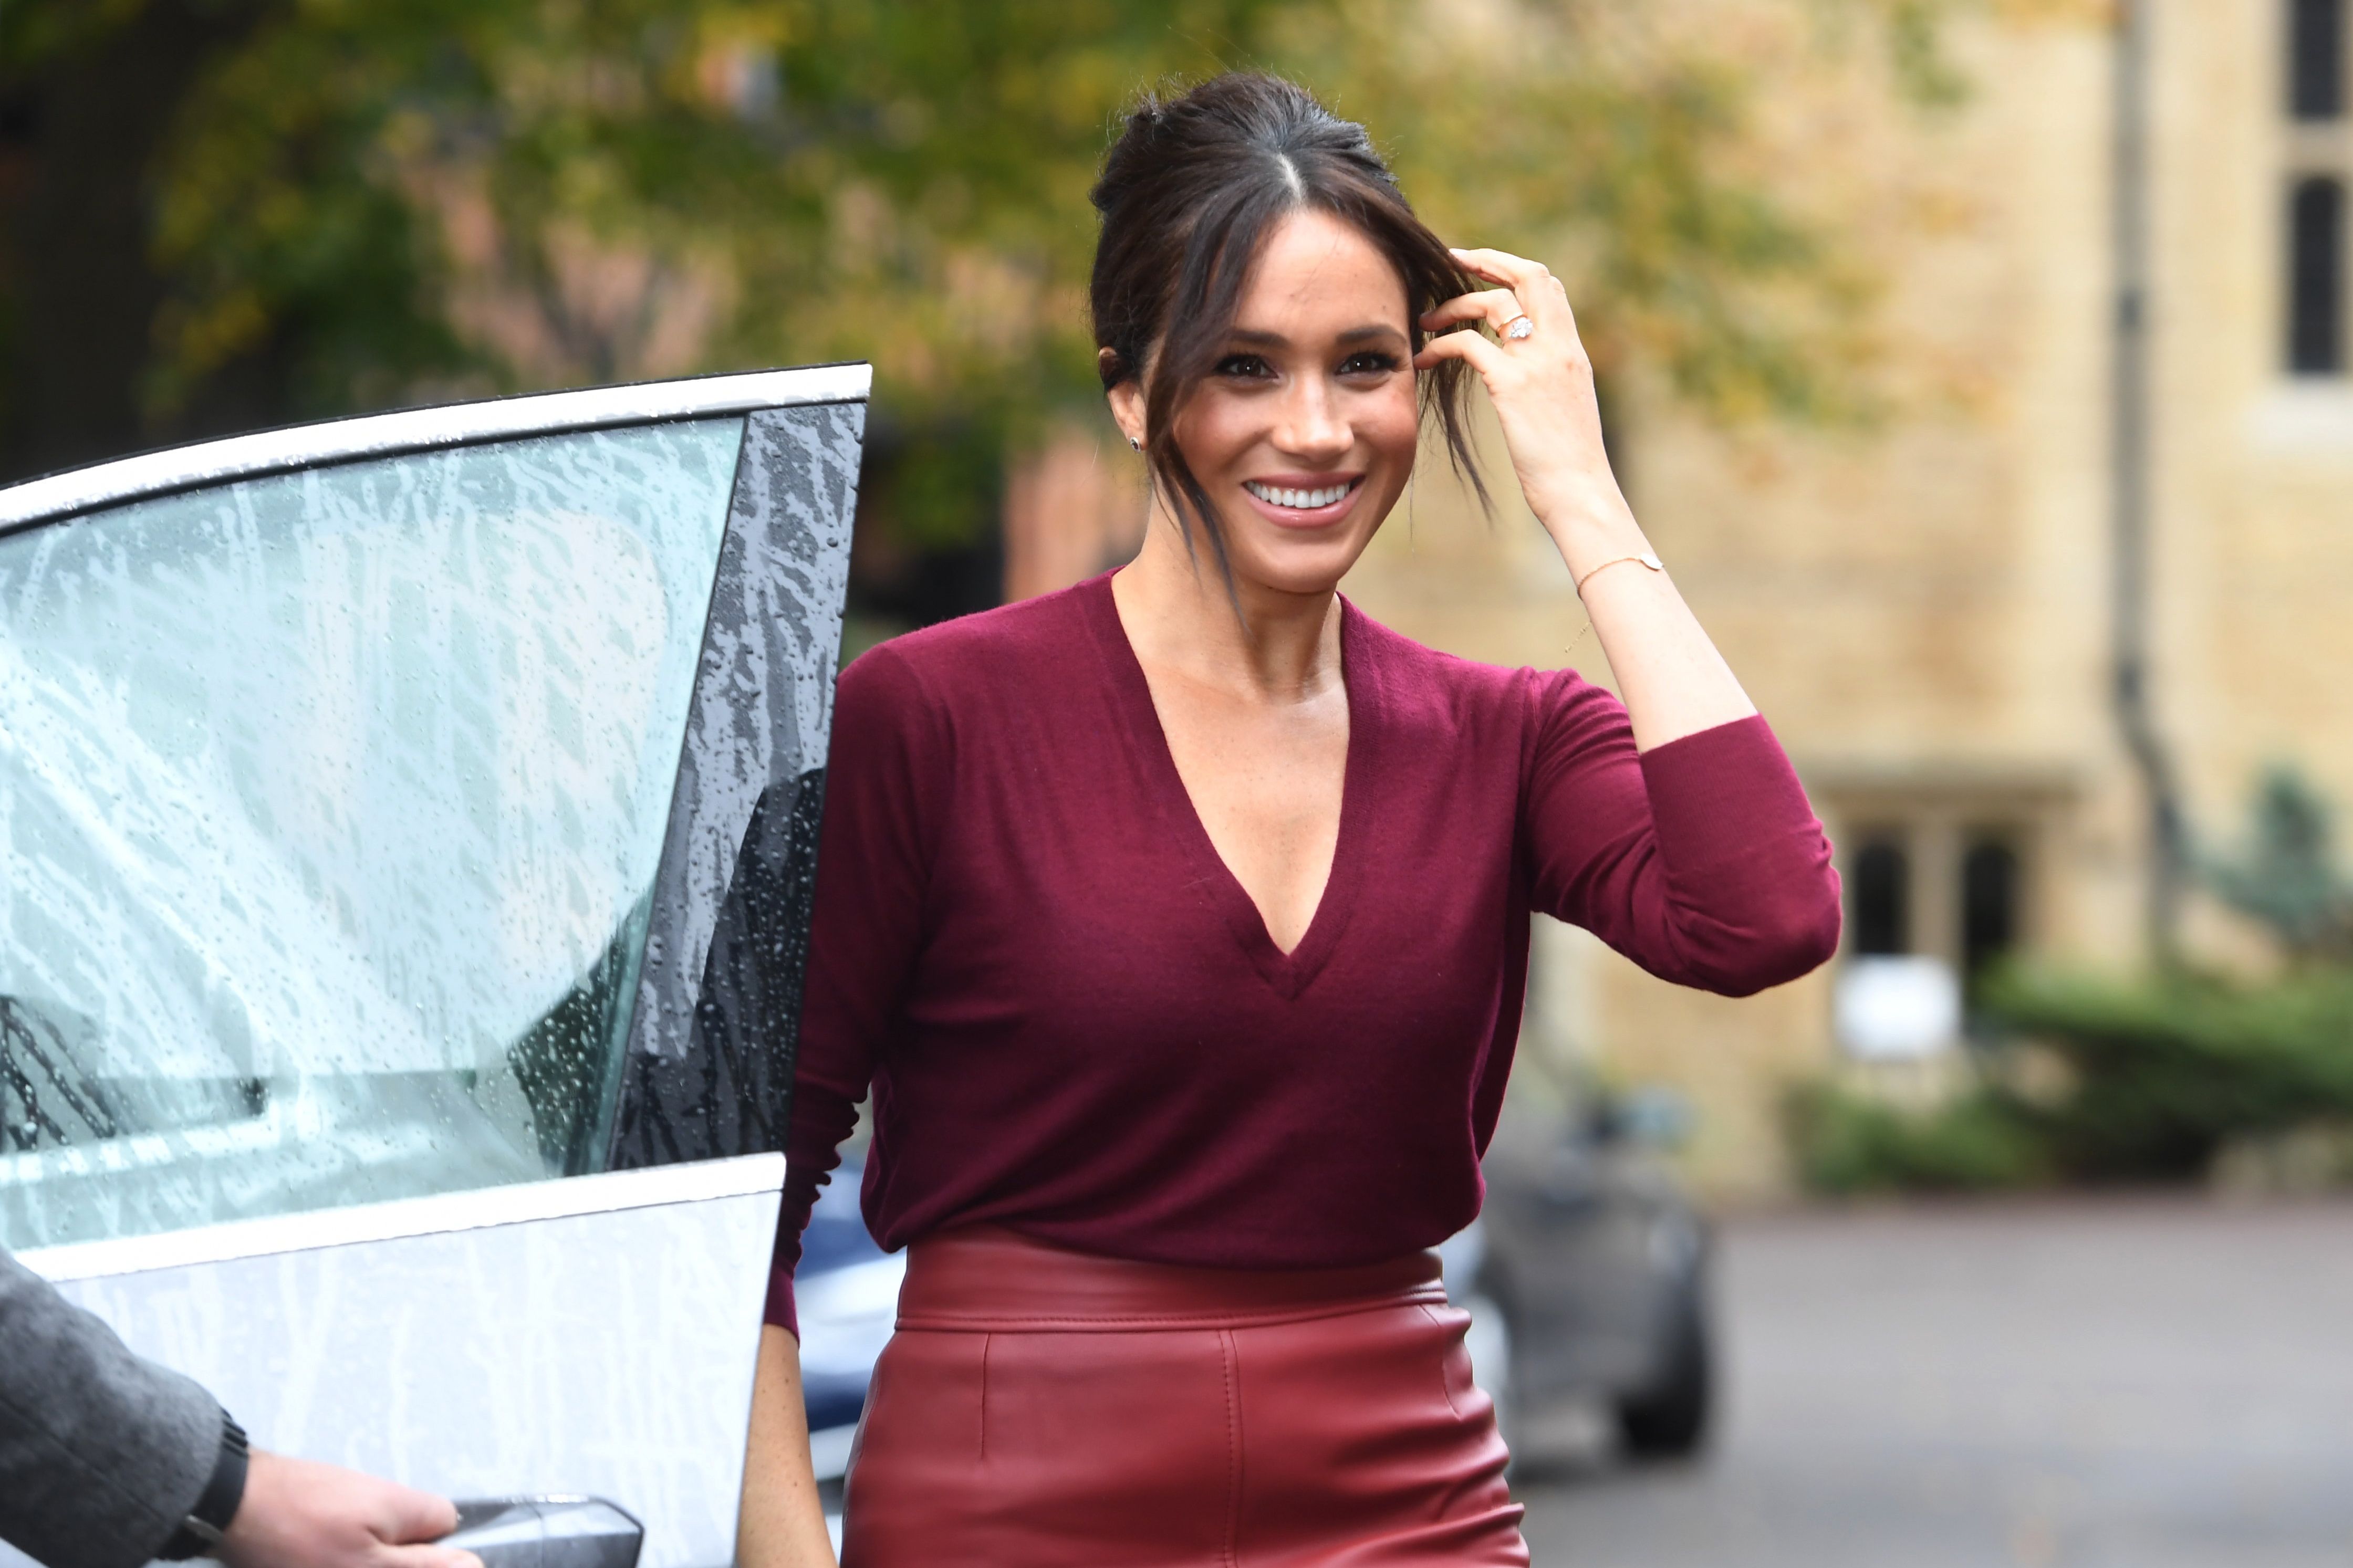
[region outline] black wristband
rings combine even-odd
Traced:
[[[214,1471],[203,1492],[158,1556],[164,1561],[180,1561],[212,1553],[220,1545],[242,1501],[248,1465],[248,1441],[245,1431],[224,1410],[220,1449]]]

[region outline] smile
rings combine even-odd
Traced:
[[[1244,488],[1259,499],[1272,505],[1300,510],[1314,510],[1334,504],[1345,498],[1361,479],[1352,479],[1325,487],[1308,489],[1271,486],[1254,481],[1244,481]]]

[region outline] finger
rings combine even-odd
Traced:
[[[1453,248],[1451,253],[1472,275],[1516,289],[1534,284],[1549,276],[1549,271],[1539,263],[1503,251],[1486,248]]]
[[[1415,369],[1429,370],[1450,359],[1465,362],[1483,376],[1491,378],[1511,363],[1504,349],[1496,342],[1474,331],[1452,331],[1430,338],[1413,362]]]
[[[1451,253],[1471,273],[1484,279],[1504,284],[1518,298],[1522,307],[1540,327],[1556,309],[1566,312],[1567,298],[1565,289],[1544,265],[1501,250],[1481,249],[1455,249]]]
[[[387,1544],[396,1546],[436,1541],[457,1529],[459,1517],[453,1503],[438,1495],[394,1484],[382,1500],[381,1522],[376,1532]]]
[[[1468,322],[1480,322],[1499,328],[1524,311],[1516,296],[1507,289],[1493,289],[1455,297],[1421,316],[1420,324],[1426,331],[1439,331]]]

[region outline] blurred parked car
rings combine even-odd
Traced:
[[[905,1272],[905,1252],[885,1254],[871,1237],[859,1208],[862,1167],[847,1160],[820,1192],[803,1237],[802,1258],[796,1276],[795,1293],[801,1334],[800,1361],[816,1477],[821,1484],[839,1481],[846,1471],[851,1437],[862,1411],[874,1363],[894,1329],[899,1288]]]
[[[1473,1314],[1471,1350],[1479,1381],[1497,1400],[1507,1436],[1523,1457],[1540,1457],[1564,1422],[1599,1408],[1613,1424],[1620,1454],[1638,1459],[1687,1457],[1704,1445],[1711,1411],[1714,1354],[1708,1301],[1709,1232],[1660,1158],[1659,1146],[1673,1135],[1674,1112],[1667,1102],[1586,1096],[1563,1111],[1509,1103],[1483,1163],[1488,1191],[1481,1220],[1443,1249],[1450,1288]]]
[[[0,489],[0,1239],[148,1353],[206,1382],[260,1443],[487,1502],[466,1518],[508,1543],[547,1527],[540,1510],[486,1500],[592,1492],[642,1542],[638,1568],[707,1568],[732,1556],[758,1329],[783,1173],[779,1037],[798,976],[869,373],[842,365],[583,391],[375,415],[151,453]]]

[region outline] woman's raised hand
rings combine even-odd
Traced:
[[[1496,250],[1457,250],[1452,253],[1467,272],[1501,286],[1453,299],[1422,317],[1422,326],[1443,334],[1430,338],[1414,363],[1421,369],[1458,358],[1479,371],[1492,396],[1525,499],[1563,554],[1626,702],[1638,747],[1646,750],[1757,711],[1665,573],[1628,569],[1595,575],[1604,565],[1643,558],[1649,548],[1610,468],[1603,443],[1592,372],[1564,289],[1542,265]],[[1482,322],[1499,336],[1445,328]]]
[[[1414,363],[1425,370],[1451,358],[1466,362],[1481,374],[1495,407],[1519,482],[1531,510],[1561,548],[1573,572],[1580,572],[1604,554],[1644,548],[1614,475],[1605,450],[1591,364],[1579,338],[1565,288],[1542,264],[1492,249],[1458,249],[1451,252],[1464,269],[1500,287],[1460,296],[1423,315],[1420,325],[1433,333]],[[1465,323],[1483,323],[1499,333],[1493,340],[1473,331],[1448,331]]]

